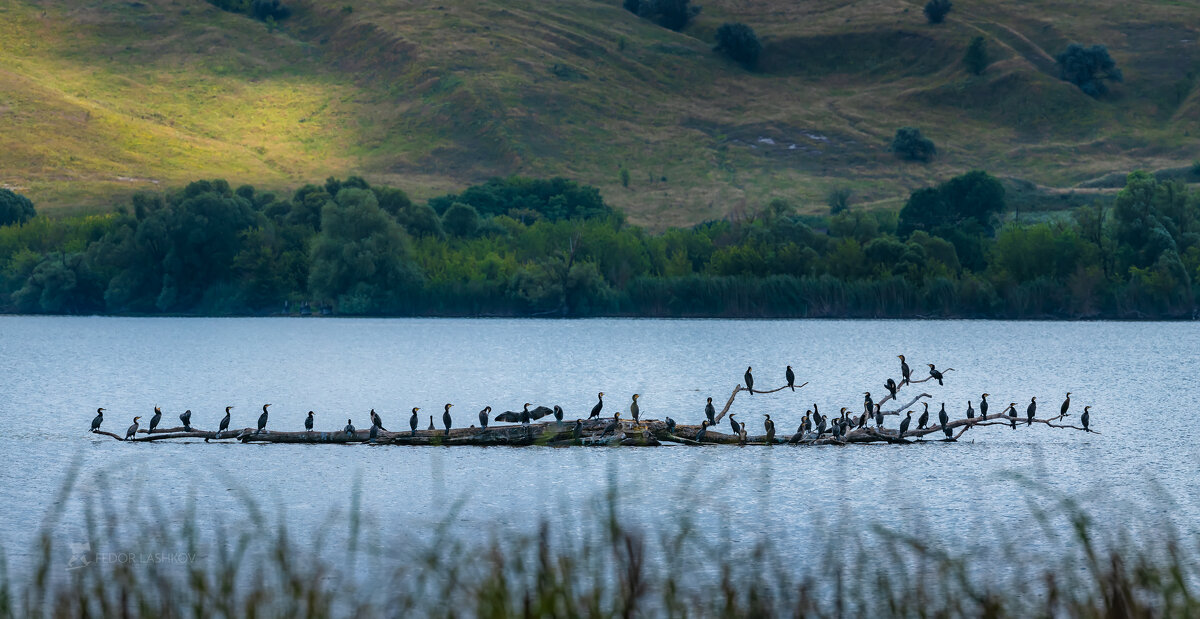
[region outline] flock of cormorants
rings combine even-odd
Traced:
[[[876,431],[882,433],[884,425],[882,402],[874,402],[871,392],[864,392],[864,411],[855,418],[844,406],[833,419],[820,413],[816,404],[804,413],[800,426],[788,442],[792,443],[829,438],[840,440],[853,430],[862,429],[873,421]],[[552,409],[540,406],[531,411],[529,403],[525,403],[521,412],[495,415],[495,421],[518,422],[524,425],[552,414],[557,422],[562,423],[564,410],[556,404]],[[884,385],[891,398],[895,399],[899,388],[911,383],[911,370],[904,355],[898,355],[901,365],[901,380],[899,384],[889,377]],[[712,398],[708,396],[704,411],[705,416],[695,437],[696,442],[704,442],[708,428],[717,426],[716,413]],[[374,442],[381,431],[388,432],[379,413],[371,409],[369,439]],[[953,439],[949,415],[943,402],[938,413],[938,422],[947,439]],[[640,394],[634,393],[628,409],[635,425],[641,423]],[[745,440],[747,430],[744,423],[737,421],[734,413],[729,413],[729,423],[733,434]],[[902,439],[911,427],[913,411],[908,409],[895,434],[896,439]],[[604,407],[604,393],[600,391],[587,419],[600,418]],[[264,404],[257,421],[256,434],[266,431],[270,404]],[[1016,428],[1019,419],[1015,402],[1010,402],[1004,412],[1012,428]],[[453,425],[450,410],[454,404],[446,403],[442,416],[442,424],[447,437]],[[769,414],[765,414],[764,427],[768,444],[775,441],[775,425]],[[601,434],[602,438],[616,433],[621,429],[619,411]],[[922,403],[925,408],[917,420],[917,430],[929,428],[930,414],[928,403]],[[220,420],[217,438],[229,428],[233,406],[226,406],[224,417]],[[153,434],[161,423],[162,409],[156,405],[147,432]],[[1026,408],[1026,426],[1033,423],[1037,408],[1036,397],[1032,397]],[[410,431],[414,436],[418,428],[420,407],[412,407],[409,422]],[[752,367],[748,367],[744,375],[744,387],[751,395],[755,394]],[[135,416],[125,435],[126,440],[134,438],[140,427],[141,416]],[[488,405],[478,413],[480,427],[487,429],[492,408]],[[91,424],[91,432],[99,432],[106,408],[99,408]],[[194,431],[191,425],[191,409],[179,415],[184,432]],[[989,409],[988,393],[982,393],[978,411],[980,417],[986,417]],[[786,386],[795,392],[795,374],[790,364],[785,370]],[[942,386],[945,375],[930,363],[928,380],[935,379]],[[1084,430],[1090,431],[1090,406],[1085,406],[1080,418]],[[1071,392],[1067,392],[1059,410],[1060,416],[1066,417],[1071,404]],[[305,431],[314,432],[315,413],[309,410],[304,421]],[[582,437],[582,419],[576,419],[572,432],[575,439]],[[351,437],[357,433],[351,418],[342,430]],[[976,418],[974,402],[968,401],[966,419]],[[668,431],[673,432],[677,422],[666,416],[665,421]],[[430,415],[428,430],[435,430],[434,417]]]

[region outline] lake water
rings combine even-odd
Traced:
[[[359,510],[402,535],[421,535],[441,521],[472,531],[529,529],[541,518],[585,521],[610,483],[618,485],[622,517],[652,525],[684,513],[695,519],[780,539],[818,538],[824,521],[850,517],[899,526],[936,527],[952,537],[961,525],[1001,521],[1024,527],[1044,498],[1012,473],[1028,474],[1049,490],[1075,496],[1108,521],[1131,528],[1198,521],[1197,476],[1200,451],[1195,409],[1200,396],[1200,323],[893,321],[562,320],[85,318],[0,316],[0,544],[18,565],[33,552],[33,534],[72,464],[81,467],[78,487],[65,506],[64,541],[70,541],[80,502],[107,482],[121,499],[166,507],[163,527],[193,503],[202,527],[218,528],[242,511],[240,493],[247,492],[301,535],[328,524],[327,516],[346,513],[359,486]],[[367,411],[374,407],[392,429],[404,429],[412,406],[439,417],[443,403],[454,402],[455,425],[473,424],[481,407],[517,411],[523,402],[563,406],[569,419],[586,416],[599,390],[606,392],[606,411],[626,410],[631,393],[640,393],[643,416],[699,423],[707,395],[722,405],[751,364],[760,388],[780,386],[787,363],[808,386],[798,391],[738,397],[732,409],[758,433],[763,413],[771,413],[781,434],[790,434],[813,402],[832,415],[841,405],[860,411],[863,390],[882,395],[884,378],[898,375],[897,353],[904,353],[922,377],[926,361],[953,368],[943,386],[919,384],[956,418],[986,390],[994,412],[1013,400],[1022,414],[1031,395],[1055,413],[1066,391],[1073,392],[1073,419],[1090,404],[1095,434],[1035,427],[972,429],[960,443],[915,446],[636,448],[612,449],[377,447],[358,445],[252,445],[217,443],[124,443],[86,432],[97,406],[108,408],[103,428],[123,434],[135,414],[147,419],[159,404],[167,427],[188,407],[198,428],[214,428],[227,405],[235,405],[233,427],[253,426],[263,403],[272,403],[269,430],[300,430],[306,410],[316,410],[319,429],[369,425]],[[1148,499],[1148,489],[1176,502]]]

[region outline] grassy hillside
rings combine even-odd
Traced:
[[[621,10],[618,0],[443,0],[431,3],[412,0],[288,1],[295,14],[275,28],[196,0],[9,0],[0,10],[0,184],[25,192],[44,210],[78,210],[100,205],[135,188],[217,176],[268,187],[355,173],[428,197],[496,174],[565,175],[596,185],[635,222],[660,228],[756,209],[773,197],[786,197],[806,210],[824,210],[823,197],[833,186],[853,187],[858,204],[898,204],[911,189],[977,166],[1020,183],[1026,195],[1062,195],[1065,205],[1107,191],[1105,177],[1135,168],[1184,168],[1200,157],[1200,4],[1185,2],[1126,3],[1119,0],[960,0],[944,25],[926,25],[920,3],[895,0],[710,0],[697,21],[682,33],[670,32]],[[1105,99],[1093,100],[1058,78],[1053,56],[1071,41],[1106,44],[1127,78]],[[760,71],[751,74],[710,51],[716,26],[733,19],[752,25],[766,43]],[[898,162],[886,147],[901,125],[918,126],[937,143],[941,155],[929,165]],[[981,77],[968,76],[959,62],[971,37],[985,35],[995,61]],[[629,188],[620,185],[620,168],[631,171]]]

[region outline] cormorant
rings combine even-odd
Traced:
[[[381,416],[376,413],[374,409],[371,409],[370,415],[373,425],[379,425],[380,430],[387,431],[385,427],[382,425],[382,421]]]
[[[134,437],[138,429],[139,425],[140,416],[136,416],[133,420],[133,424],[129,427],[125,436],[125,439],[128,440]]]
[[[745,385],[747,390],[749,390],[750,394],[754,393],[753,387],[754,381],[751,371],[753,367],[748,367],[744,375]]]
[[[980,416],[986,418],[989,409],[989,405],[986,399],[990,394],[984,393],[981,396],[980,412]]]
[[[1030,403],[1027,407],[1027,425],[1031,425],[1036,413],[1036,397],[1032,397]]]
[[[378,437],[378,433],[380,429],[379,423],[372,423],[369,432],[369,442],[374,443]]]
[[[707,403],[705,407],[705,414],[707,418],[709,426],[715,425],[715,409],[712,403],[712,397],[707,397]]]
[[[602,437],[606,436],[610,434],[615,434],[620,427],[619,416],[619,412],[613,415],[613,419],[605,428],[601,436]]]
[[[348,419],[347,424],[344,429],[346,434],[351,437],[356,437],[356,429],[352,423],[352,419]]]
[[[1070,406],[1070,398],[1071,392],[1067,392],[1066,397],[1060,408],[1060,416],[1064,417],[1068,415],[1068,411]]]
[[[856,429],[860,429],[864,427],[867,423],[871,415],[871,411],[864,411],[860,416],[857,424]]]
[[[911,423],[911,419],[912,411],[910,410],[905,414],[907,415],[905,419],[901,421],[899,431],[897,437],[899,438],[903,438],[909,427]]]
[[[905,385],[910,384],[910,376],[911,372],[910,368],[907,363],[904,355],[898,355],[898,357],[901,361],[901,368],[902,378],[901,385]]]
[[[666,429],[667,427],[668,432],[673,434],[676,427],[676,422],[671,417],[667,416],[665,419]]]
[[[1089,410],[1091,406],[1086,406],[1080,418],[1082,426],[1086,431],[1090,432],[1089,426],[1090,416]]]
[[[414,436],[417,429],[418,423],[418,417],[417,413],[419,409],[418,407],[414,407],[411,411],[411,416],[409,422],[410,427],[411,435]]]
[[[191,413],[190,408],[183,413],[179,417],[183,425],[185,431],[191,431],[192,429],[190,425]]]
[[[840,441],[841,437],[842,430],[841,425],[837,419],[832,423],[831,430],[832,439],[836,441]]]
[[[864,411],[868,412],[868,413],[872,411],[874,407],[873,400],[870,392],[864,392]]]
[[[975,416],[975,411],[973,407],[973,403],[968,399],[968,408],[966,412],[966,417],[969,419],[973,419]]]
[[[1015,408],[1015,403],[1010,403],[1007,413],[1010,418],[1011,424],[1011,428],[1015,430],[1017,415]]]
[[[151,418],[148,430],[148,433],[153,433],[159,424],[161,420],[162,414],[161,408],[155,405],[154,410],[154,414]]]
[[[630,405],[630,412],[635,425],[639,425],[640,412],[640,408],[637,401],[640,395],[635,393],[632,397],[632,401]]]
[[[228,429],[230,423],[231,417],[231,410],[235,406],[227,406],[225,410],[225,415],[222,419],[219,424],[219,429],[217,433],[218,439],[221,433]]]
[[[304,424],[305,430],[309,432],[313,431],[314,423],[314,412],[310,410],[307,414]]]
[[[818,438],[823,434],[824,434],[827,428],[827,418],[824,416],[818,416],[818,419],[816,427]]]
[[[707,420],[702,420],[701,427],[697,432],[695,436],[695,441],[699,443],[703,441],[706,435],[707,428],[709,424]]]
[[[524,403],[522,412],[519,415],[519,420],[520,424],[526,426],[530,424],[530,413],[528,409],[530,403],[526,402],[528,403]]]
[[[894,380],[889,377],[885,383],[885,387],[889,393],[892,398],[895,399],[897,395],[898,387]]]
[[[765,418],[764,425],[766,433],[766,440],[768,444],[774,443],[775,431],[775,424],[771,419],[769,414],[765,414]]]
[[[796,433],[791,436],[788,441],[789,444],[793,444],[798,443],[802,440],[805,434],[804,426],[802,423],[797,429]]]
[[[257,433],[261,433],[265,428],[268,418],[268,413],[267,408],[272,404],[264,404],[262,413],[258,419],[257,428]]]
[[[941,425],[944,431],[949,420],[948,415],[945,409],[944,401],[941,405],[941,408],[939,412],[939,421]]]
[[[953,439],[953,433],[951,429],[945,424],[942,425],[942,430],[948,440]]]
[[[453,405],[448,402],[445,406],[444,411],[442,418],[445,429],[445,435],[448,436],[452,425],[452,419],[450,413],[450,409]]]
[[[729,418],[732,431],[736,435],[740,435],[741,429],[741,424],[734,419],[734,413],[730,413]]]
[[[486,429],[488,424],[489,416],[491,410],[491,406],[487,406],[479,412],[478,416],[480,423],[482,429]],[[556,411],[556,416],[561,422],[561,409]]]
[[[431,414],[430,417],[430,421],[427,430],[431,431],[435,431],[436,427],[433,420],[433,416]]]
[[[795,375],[792,368],[789,364],[786,369],[785,375],[787,380],[787,385],[794,393],[795,389],[794,381],[795,383]]]
[[[918,429],[925,429],[928,423],[929,419],[928,403],[922,402],[924,408],[923,412],[918,419]]]
[[[943,374],[935,368],[935,364],[927,364],[930,369],[930,376],[938,381],[938,385],[943,385]]]
[[[813,424],[811,417],[811,411],[806,411],[802,419],[800,427],[802,434],[806,434],[812,430]]]
[[[579,419],[577,419],[572,431],[572,435],[573,439],[577,441],[582,438],[582,421]]]
[[[557,423],[561,425],[564,416],[564,412],[560,405],[555,404],[553,408],[553,414]]]
[[[91,423],[91,432],[95,432],[99,430],[100,427],[103,420],[103,416],[104,408],[98,408],[96,416]]]
[[[884,416],[881,410],[881,403],[876,403],[875,408],[875,418],[876,426],[882,428],[884,423]]]
[[[598,401],[596,405],[592,408],[588,418],[590,419],[599,417],[603,408],[603,392],[598,392]]]

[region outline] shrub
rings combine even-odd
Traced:
[[[656,22],[661,26],[677,31],[681,30],[700,12],[700,8],[692,6],[689,0],[624,0],[623,7],[627,10],[636,14],[640,17]]]
[[[912,127],[903,127],[897,130],[890,149],[905,160],[928,161],[936,154],[936,147],[930,139],[924,137],[919,129]]]
[[[975,75],[980,75],[984,72],[990,61],[987,49],[986,40],[981,36],[977,36],[972,39],[964,56],[963,62],[969,72]]]
[[[476,209],[470,205],[455,201],[445,212],[442,218],[442,224],[445,231],[454,236],[463,237],[473,237],[480,226],[480,216]]]
[[[840,187],[832,190],[827,194],[826,201],[830,209],[830,214],[835,215],[847,210],[852,196],[852,190],[845,187]]]
[[[1062,80],[1073,83],[1088,95],[1097,98],[1108,92],[1104,80],[1123,82],[1123,74],[1109,54],[1107,48],[1102,45],[1094,45],[1086,47],[1073,42],[1061,53],[1056,58],[1060,68],[1060,76]]]
[[[717,29],[715,51],[721,52],[747,69],[753,69],[756,65],[762,50],[762,46],[753,29],[743,23],[725,23]]]
[[[27,197],[4,188],[0,188],[0,227],[15,224],[22,224],[36,216],[36,211],[33,204]]]
[[[929,23],[934,24],[939,24],[943,22],[946,16],[950,11],[952,7],[952,0],[929,0],[925,5],[923,11]]]

